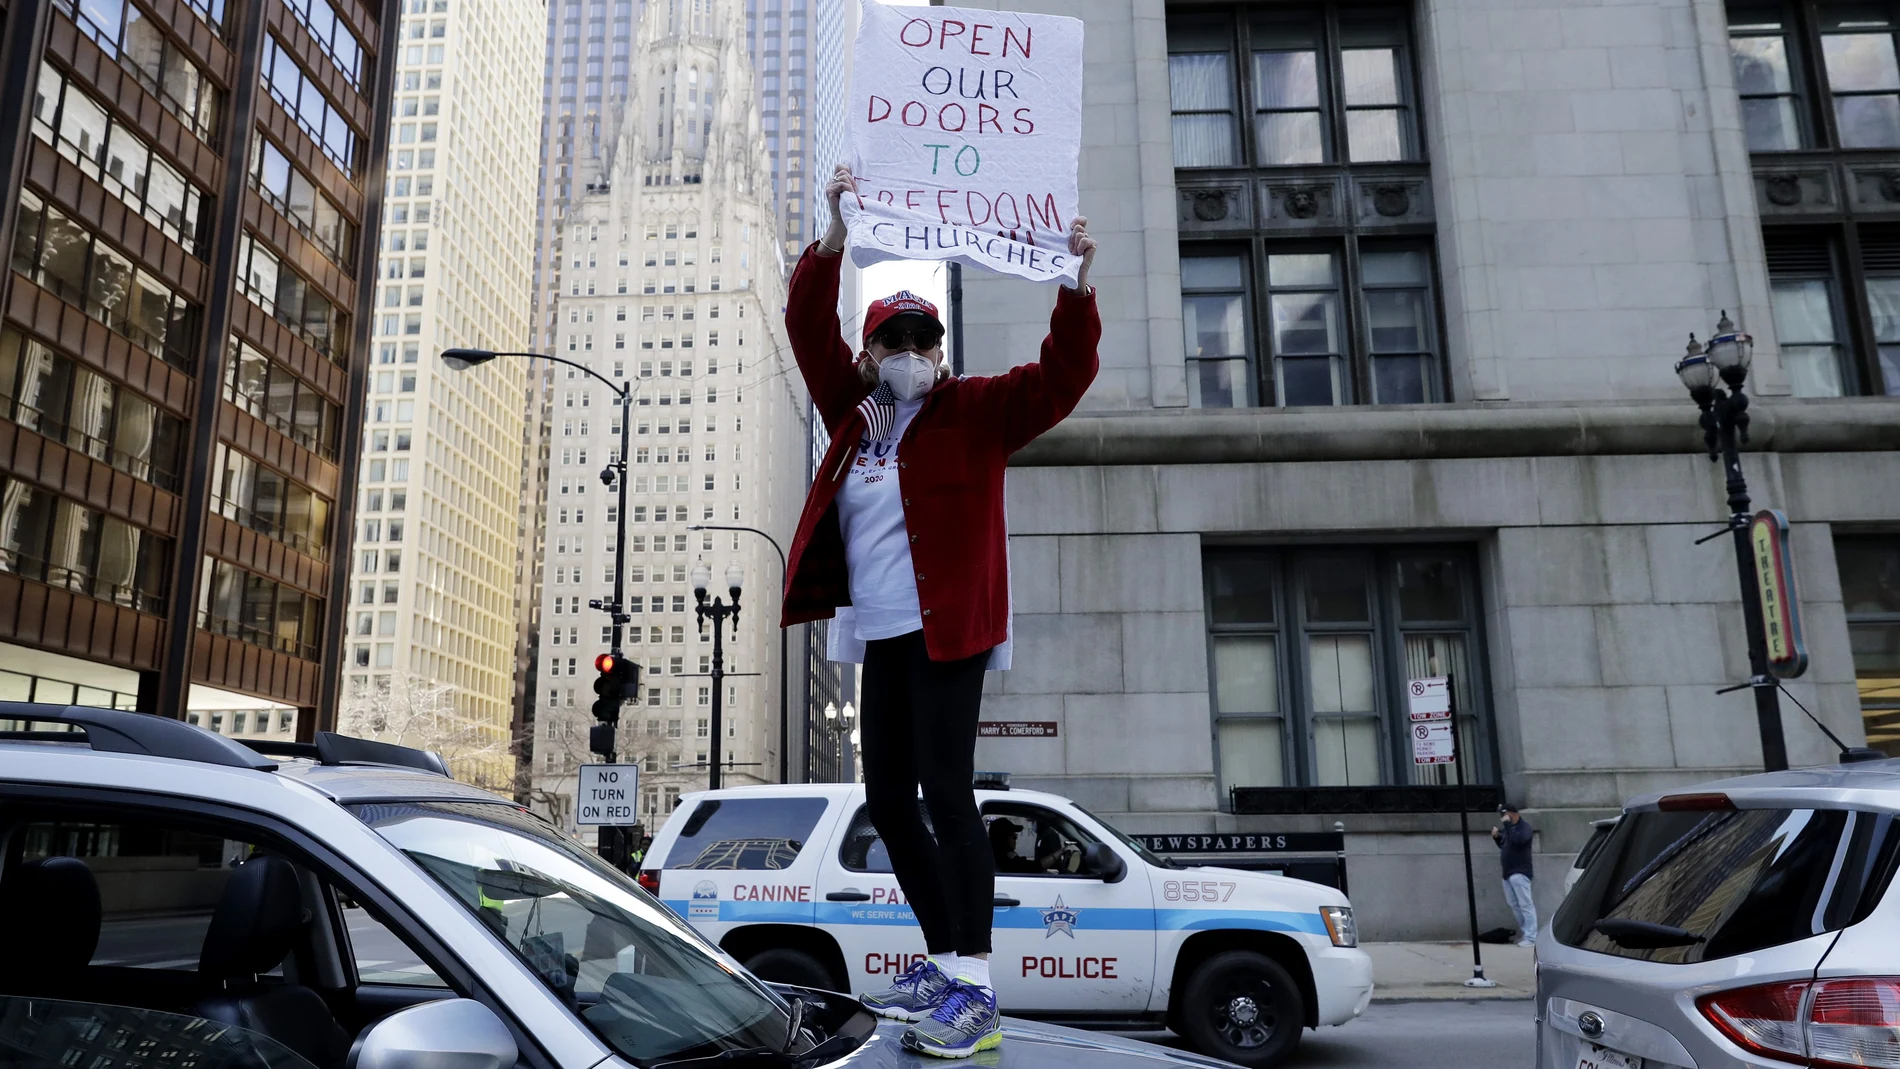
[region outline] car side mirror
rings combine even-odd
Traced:
[[[1084,849],[1083,859],[1086,871],[1108,883],[1120,882],[1126,872],[1126,864],[1117,852],[1104,843],[1090,843]]]
[[[374,1024],[354,1045],[348,1061],[348,1069],[513,1069],[520,1054],[510,1030],[487,1006],[467,998],[422,1003],[399,1011]]]

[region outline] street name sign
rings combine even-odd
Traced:
[[[986,738],[1056,738],[1059,734],[1058,722],[998,721],[981,721],[978,726],[978,736]]]
[[[629,826],[638,824],[637,805],[639,768],[633,764],[588,764],[580,766],[575,824],[599,826]]]

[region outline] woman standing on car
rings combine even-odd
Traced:
[[[840,165],[825,188],[832,209],[829,233],[804,253],[791,278],[786,324],[797,363],[833,440],[809,493],[791,549],[782,622],[784,626],[830,617],[831,659],[862,663],[861,748],[869,814],[889,853],[894,874],[923,931],[928,956],[885,991],[864,996],[865,1005],[881,1015],[914,1022],[903,1043],[920,1052],[957,1058],[999,1045],[1001,1036],[988,965],[995,868],[973,793],[974,748],[984,670],[1009,667],[1010,611],[1003,473],[1008,457],[1068,415],[1096,375],[1100,324],[1087,276],[1096,246],[1079,216],[1070,228],[1069,253],[1081,259],[1076,288],[1060,288],[1040,359],[995,377],[951,377],[941,347],[944,331],[934,305],[907,291],[872,302],[863,317],[864,347],[855,355],[843,341],[836,306],[846,229],[838,203],[857,187],[848,169]],[[920,789],[935,837],[922,821],[916,801]]]

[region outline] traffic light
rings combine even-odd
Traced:
[[[594,686],[597,697],[591,709],[597,722],[589,730],[589,748],[591,752],[610,757],[615,753],[615,731],[621,705],[626,700],[638,697],[640,666],[623,656],[609,652],[597,656],[594,663],[598,674]]]
[[[603,653],[594,660],[597,676],[594,685],[597,699],[591,708],[595,719],[606,724],[617,723],[621,704],[627,699],[637,697],[639,684],[639,665],[616,653]]]

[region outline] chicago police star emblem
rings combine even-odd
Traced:
[[[1066,906],[1059,895],[1051,908],[1040,910],[1045,928],[1045,940],[1059,932],[1073,939],[1074,928],[1077,922],[1079,911]]]

